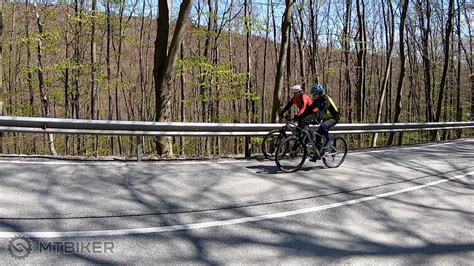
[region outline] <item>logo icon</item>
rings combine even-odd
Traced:
[[[7,249],[11,257],[16,258],[14,259],[22,260],[29,256],[30,255],[32,251],[32,242],[29,238],[19,237],[15,237],[11,239],[10,239],[7,246]]]

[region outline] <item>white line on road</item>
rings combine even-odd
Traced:
[[[429,148],[454,144],[459,144],[459,142],[463,142],[467,143],[474,142],[474,138],[470,138],[472,139],[463,139],[455,141],[449,142],[438,143],[423,145],[419,145],[407,147],[399,147],[391,149],[382,149],[366,151],[357,151],[350,153],[353,154],[358,154],[375,153],[391,151],[406,150],[416,149],[425,148]]]
[[[158,227],[127,229],[110,230],[88,231],[45,232],[0,232],[0,238],[9,238],[17,236],[21,237],[42,238],[86,237],[107,236],[114,236],[131,235],[157,233],[208,228],[213,227],[233,225],[280,218],[302,214],[312,213],[321,211],[360,203],[392,196],[417,190],[454,180],[474,175],[474,171],[468,173],[452,177],[447,179],[443,179],[416,186],[366,197],[319,206],[277,213],[255,216],[233,219],[178,225]]]

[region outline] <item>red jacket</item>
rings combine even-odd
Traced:
[[[293,97],[292,102],[292,103],[298,107],[299,111],[298,110],[298,115],[303,115],[303,114],[306,110],[308,108],[313,104],[313,101],[308,95],[304,94],[302,95],[297,97]],[[314,112],[318,112],[318,108],[314,108],[313,111]]]

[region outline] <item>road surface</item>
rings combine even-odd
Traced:
[[[30,263],[144,263],[178,264],[187,263],[210,264],[236,263],[361,264],[472,264],[474,257],[474,138],[457,141],[396,149],[355,152],[349,153],[343,165],[336,169],[326,169],[321,162],[314,163],[307,161],[301,171],[291,174],[279,173],[274,162],[259,160],[234,160],[211,162],[120,162],[56,160],[15,157],[0,157],[0,260],[1,264]],[[89,243],[98,243],[98,249],[92,252]],[[73,243],[75,248],[65,248],[66,243]],[[54,249],[55,244],[62,248]]]

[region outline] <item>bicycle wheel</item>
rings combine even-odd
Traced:
[[[278,143],[281,137],[280,134],[279,129],[275,129],[275,130],[270,131],[264,138],[262,142],[262,152],[265,158],[270,160],[274,160],[275,158],[275,152],[278,146]]]
[[[303,144],[300,139],[295,136],[289,136],[281,141],[278,146],[275,157],[277,167],[282,171],[288,173],[294,172],[300,169],[304,163],[307,155],[305,148]]]
[[[323,156],[323,162],[327,167],[331,168],[335,168],[340,166],[344,161],[347,154],[347,143],[345,139],[341,137],[335,137],[333,140],[333,144],[331,150],[327,151]]]

